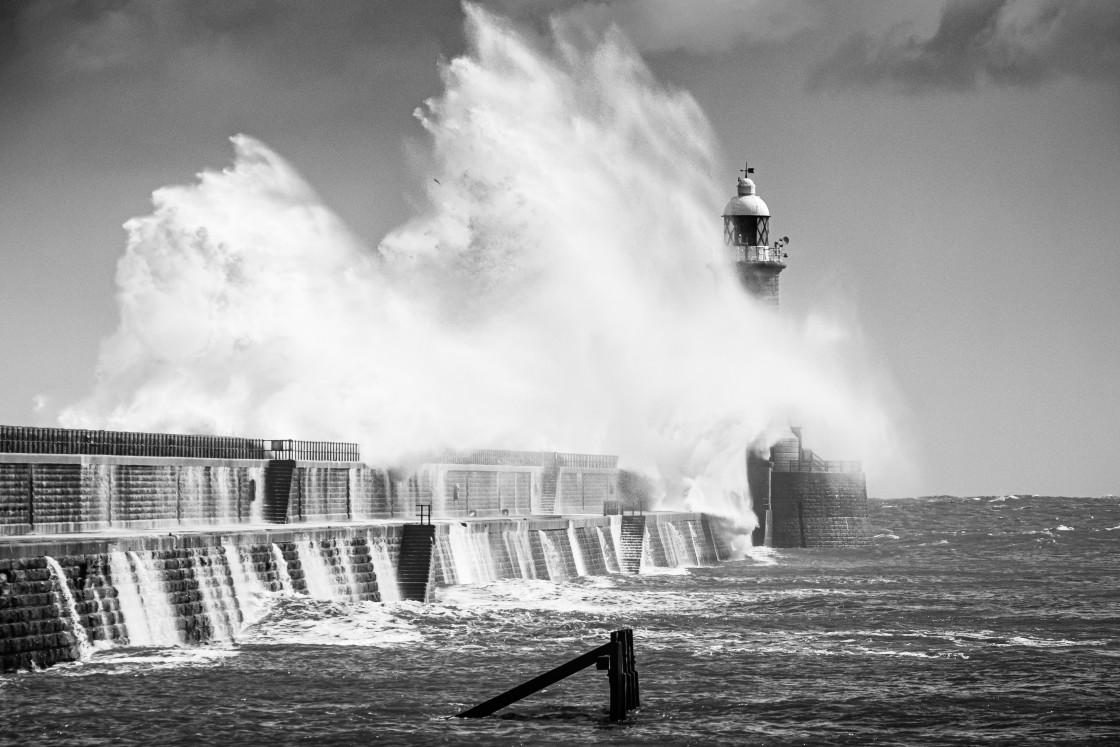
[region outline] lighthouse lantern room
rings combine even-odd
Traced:
[[[745,164],[742,176],[738,178],[737,195],[728,202],[723,212],[724,228],[724,237],[730,260],[735,266],[740,282],[749,293],[767,306],[777,309],[779,304],[778,274],[787,266],[782,260],[787,256],[783,250],[788,238],[777,239],[774,246],[770,246],[770,212],[768,206],[757,193],[756,185],[750,176],[755,170]]]

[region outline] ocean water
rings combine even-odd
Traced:
[[[756,552],[742,561],[655,574],[582,578],[563,584],[520,580],[441,588],[436,603],[346,604],[264,594],[256,606],[259,615],[231,643],[193,648],[120,648],[101,650],[81,663],[0,677],[0,744],[426,744],[616,743],[623,744],[1119,744],[1120,731],[1120,499],[1023,498],[935,498],[871,503],[875,538],[868,548]],[[588,669],[489,718],[462,721],[453,714],[604,642],[610,629],[632,626],[643,704],[625,723],[608,723],[606,673]]]

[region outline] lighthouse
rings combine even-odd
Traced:
[[[776,238],[772,246],[770,238],[770,212],[768,206],[758,194],[755,182],[750,176],[755,170],[746,163],[742,175],[737,181],[737,195],[731,198],[723,211],[724,239],[729,260],[733,263],[740,282],[746,291],[765,305],[777,311],[779,304],[779,274],[786,268],[784,248],[789,238]]]
[[[752,534],[752,544],[787,548],[856,545],[866,544],[870,535],[865,478],[860,462],[826,460],[803,446],[800,428],[778,428],[762,434],[746,448],[747,483],[757,524]],[[726,259],[733,267],[744,290],[764,306],[776,312],[779,307],[779,276],[786,267],[788,237],[771,238],[770,209],[758,194],[752,175],[754,171],[747,163],[737,181],[737,193],[727,204],[723,212]]]

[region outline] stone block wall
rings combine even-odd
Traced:
[[[50,464],[27,465],[31,476],[31,492],[33,499],[34,521],[37,527],[45,525],[56,527],[61,531],[75,531],[88,521],[97,522],[101,517],[90,516],[82,499],[82,488],[81,465],[67,464],[58,465]]]
[[[237,523],[252,521],[254,513],[254,504],[258,499],[256,486],[263,480],[263,471],[260,467],[237,466],[179,467],[175,485],[179,524],[189,526]]]
[[[433,578],[436,583],[447,584],[466,583],[456,569],[463,566],[475,577],[474,581],[513,578],[559,580],[576,577],[581,564],[588,575],[602,575],[618,572],[618,561],[609,517],[565,519],[498,520],[470,522],[463,528],[443,522],[437,523],[436,546],[433,556]],[[576,560],[572,543],[573,535],[579,548],[580,562]],[[598,541],[600,528],[605,538],[605,546]],[[456,556],[462,552],[471,553],[471,558]],[[457,541],[451,538],[453,531],[459,534]]]
[[[778,311],[780,298],[779,275],[781,270],[785,268],[785,264],[774,262],[744,262],[736,262],[736,269],[741,283],[748,293],[765,306]]]
[[[575,535],[580,548],[585,568],[589,575],[606,575],[611,572],[617,572],[618,566],[608,527],[606,536],[608,541],[605,545],[600,542],[597,527],[593,526],[580,526],[574,528]]]
[[[496,467],[481,466],[477,467],[434,469],[428,470],[433,474],[433,514],[439,518],[492,517],[530,514],[533,472],[530,468]]]
[[[534,578],[541,579],[550,579],[549,568],[545,556],[541,532],[531,527],[527,535],[528,542],[530,547]]]
[[[559,480],[555,508],[556,512],[562,514],[602,514],[604,502],[617,498],[617,470],[590,470],[562,469],[559,474]]]
[[[771,513],[772,531],[771,544],[775,547],[823,547],[867,544],[870,538],[865,477],[862,472],[790,472],[774,471],[771,476]]]
[[[376,518],[389,518],[394,514],[390,502],[390,491],[387,474],[383,471],[363,466],[349,468],[350,499],[352,518],[356,520]]]
[[[0,455],[0,535],[53,534],[109,530],[115,528],[137,530],[259,521],[258,487],[264,474],[261,466],[215,461],[208,464],[197,460],[63,455]]]
[[[263,491],[265,504],[261,513],[261,520],[277,524],[295,524],[313,522],[338,522],[374,519],[415,519],[417,503],[430,502],[431,478],[426,472],[409,475],[387,472],[362,465],[314,462],[279,461],[268,461],[260,479],[266,486]]]
[[[404,528],[397,524],[387,525],[143,533],[81,538],[0,540],[0,672],[44,666],[77,659],[98,640],[137,645],[187,645],[214,640],[236,640],[244,617],[243,604],[260,590],[307,593],[334,601],[380,601],[383,583],[395,583]],[[613,539],[602,545],[598,532],[609,538],[612,521],[608,516],[570,519],[502,520],[469,523],[468,540],[454,549],[474,553],[477,557],[456,559],[490,566],[486,575],[493,578],[571,579],[580,569],[593,576],[617,571],[618,561]],[[445,554],[432,556],[434,580],[457,584],[448,536],[456,522],[437,525]],[[657,517],[656,521],[693,522],[691,514],[674,517]],[[581,557],[578,564],[573,549],[573,535]]]
[[[306,593],[309,588],[305,558],[316,565],[316,574],[328,577],[332,601],[380,601],[380,590],[367,533],[377,530],[379,540],[399,542],[399,526],[394,533],[383,528],[350,527],[325,530],[167,535],[141,535],[111,539],[10,544],[3,547],[9,557],[0,560],[0,672],[46,666],[79,658],[82,648],[101,640],[137,644],[159,637],[155,645],[174,645],[236,639],[243,618],[241,593],[248,588]],[[53,558],[62,572],[61,579],[49,567]]]
[[[294,476],[288,516],[289,522],[347,521],[350,516],[350,469],[343,467],[306,466],[298,467]]]
[[[22,563],[0,562],[0,671],[46,667],[59,662],[72,661],[78,657],[77,642],[60,614],[60,606],[55,598],[55,586],[44,557]]]
[[[111,521],[117,526],[138,529],[165,528],[178,525],[178,472],[172,465],[115,465],[111,479]]]
[[[10,464],[0,463],[0,534],[15,535],[31,532],[31,494],[30,490],[31,478],[29,464]]]

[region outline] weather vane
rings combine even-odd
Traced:
[[[755,169],[753,167],[749,167],[749,161],[745,161],[744,169],[739,171],[743,172],[745,177],[749,177],[750,174],[754,173]]]

